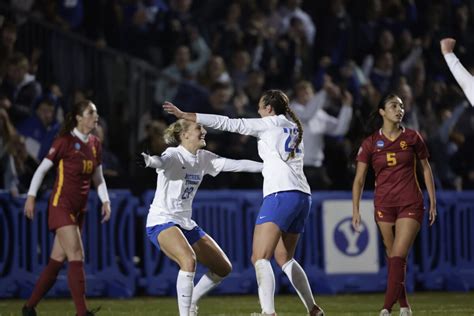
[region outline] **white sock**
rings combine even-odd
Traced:
[[[275,313],[274,299],[275,285],[275,280],[273,271],[269,260],[264,259],[260,259],[255,262],[256,278],[257,278],[259,299],[262,309],[262,313],[267,314],[271,314]]]
[[[213,289],[220,284],[223,278],[214,273],[210,271],[208,271],[205,275],[204,274],[196,285],[193,290],[192,297],[192,303],[193,305],[197,305],[198,301],[205,295]]]
[[[313,296],[311,290],[306,274],[303,269],[296,260],[292,259],[282,266],[282,269],[289,279],[306,308],[309,313],[315,304],[315,301]]]
[[[179,270],[176,287],[177,291],[177,295],[179,311],[179,316],[189,316],[189,309],[191,305],[191,302],[194,284],[194,278],[195,272],[190,272]]]

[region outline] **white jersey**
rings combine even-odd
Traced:
[[[464,67],[454,53],[450,53],[443,55],[451,72],[462,89],[466,96],[472,106],[474,106],[474,78]]]
[[[268,116],[263,118],[247,119],[231,119],[225,116],[205,114],[198,113],[196,122],[215,129],[239,133],[245,135],[250,135],[258,138],[258,152],[260,157],[263,161],[263,168],[262,173],[264,178],[263,191],[264,196],[277,192],[295,190],[310,194],[311,191],[303,171],[303,155],[304,149],[303,142],[299,145],[294,158],[288,159],[290,153],[295,144],[298,132],[296,124],[290,121],[283,115]]]
[[[146,227],[151,227],[169,222],[173,222],[188,230],[196,226],[196,224],[192,219],[192,203],[197,190],[202,180],[204,175],[208,174],[214,177],[222,171],[237,171],[260,172],[262,169],[262,163],[248,160],[235,160],[224,158],[206,150],[200,150],[194,155],[187,150],[182,146],[167,148],[160,157],[153,156],[154,161],[151,167],[156,168],[157,175],[157,185],[154,199],[150,207],[147,219]]]

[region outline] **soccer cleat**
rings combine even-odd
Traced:
[[[323,316],[325,315],[323,310],[317,305],[315,305],[311,310],[309,313],[309,316]]]
[[[380,312],[379,316],[391,316],[391,312],[390,312],[386,309],[382,309]]]
[[[37,315],[34,307],[27,307],[25,304],[22,308],[22,316],[35,316]]]
[[[197,316],[198,314],[198,309],[199,309],[197,305],[193,304],[191,304],[189,311],[189,316]]]
[[[403,316],[412,316],[412,312],[410,308],[408,307],[401,307],[400,310],[400,314],[398,315]]]
[[[92,310],[87,310],[85,316],[94,316],[101,308],[101,306],[98,307]],[[77,316],[77,314],[75,315]]]

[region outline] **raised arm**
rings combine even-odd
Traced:
[[[360,205],[360,201],[363,190],[368,169],[368,164],[359,161],[357,162],[356,173],[353,184],[352,191],[353,216],[352,221],[353,228],[358,232],[360,232],[360,211],[359,207]]]
[[[467,71],[453,52],[455,45],[456,41],[451,38],[443,38],[440,42],[441,51],[451,72],[458,83],[461,87],[467,98],[472,106],[474,106],[474,79],[472,75]]]
[[[24,209],[24,213],[26,217],[32,220],[34,217],[34,212],[36,196],[39,188],[46,174],[51,168],[53,166],[53,162],[45,157],[36,170],[31,181],[27,196],[27,199],[25,203]]]
[[[102,165],[99,165],[95,170],[92,179],[97,189],[98,195],[102,203],[102,219],[101,223],[107,222],[110,219],[111,213],[110,201],[106,184],[105,179],[103,175]]]

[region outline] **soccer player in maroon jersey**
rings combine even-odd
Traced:
[[[56,232],[49,262],[41,274],[29,299],[22,309],[22,315],[36,315],[35,307],[53,285],[65,260],[68,259],[68,283],[78,316],[93,315],[93,311],[87,310],[85,295],[85,276],[83,264],[84,254],[81,233],[91,181],[96,185],[99,197],[102,203],[102,224],[110,219],[111,211],[110,204],[101,164],[101,143],[91,132],[97,126],[98,116],[96,107],[89,99],[77,103],[67,115],[62,128],[54,142],[48,154],[38,167],[32,179],[24,209],[25,216],[32,220],[34,216],[35,200],[38,189],[46,173],[53,165],[57,167],[57,175],[49,202],[48,217],[48,225],[50,230]]]
[[[392,307],[398,299],[400,306],[400,315],[408,316],[412,313],[406,297],[405,281],[406,258],[420,228],[424,214],[423,196],[416,175],[416,163],[419,159],[430,201],[429,218],[430,227],[434,222],[436,217],[436,204],[435,189],[432,172],[428,159],[429,155],[425,144],[419,133],[413,130],[405,128],[401,125],[404,113],[403,101],[396,95],[390,94],[380,100],[378,108],[372,115],[373,126],[377,129],[364,140],[357,154],[357,168],[352,190],[353,208],[353,216],[352,223],[355,230],[359,231],[360,220],[359,204],[369,164],[374,168],[376,180],[375,196],[374,200],[375,220],[381,232],[387,255],[388,264],[387,288],[385,294],[385,300],[380,316],[391,315]]]

